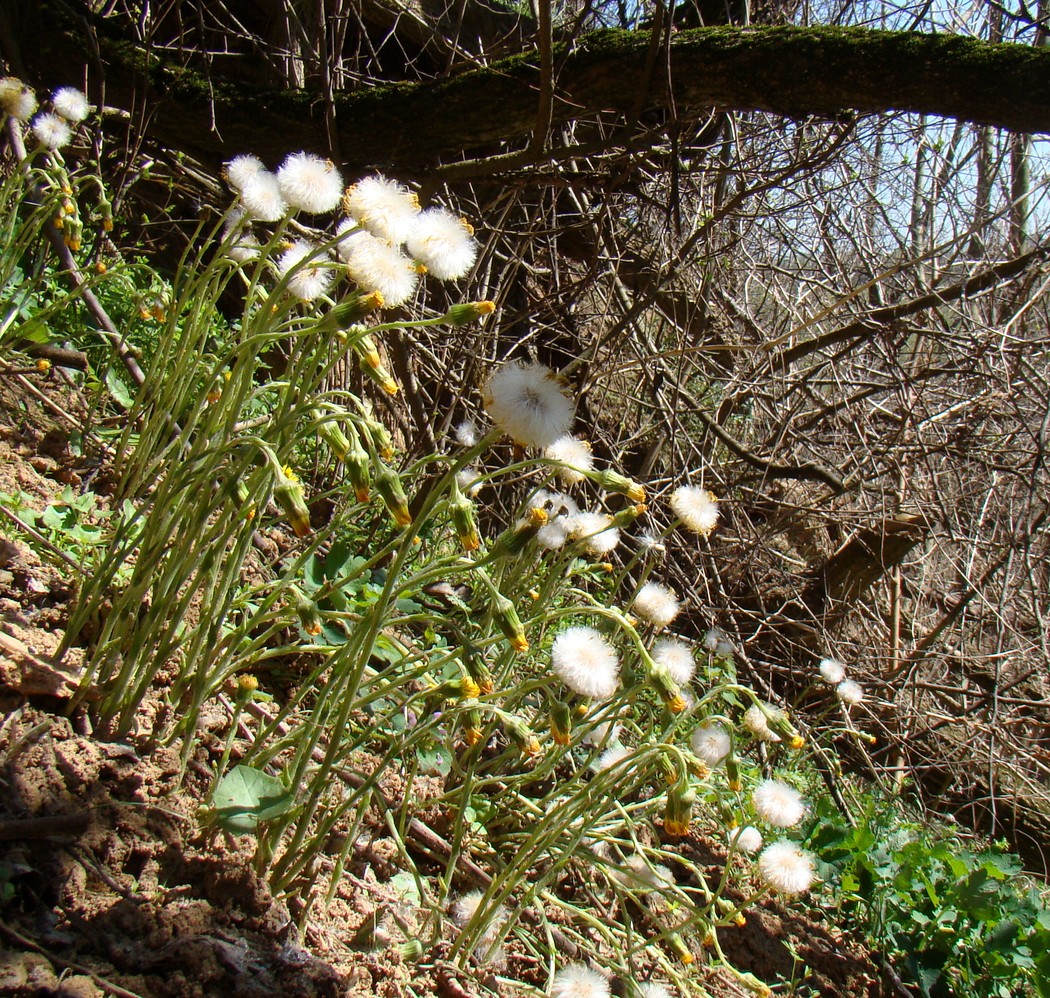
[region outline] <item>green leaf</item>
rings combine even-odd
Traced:
[[[250,834],[256,831],[260,823],[277,817],[288,812],[293,805],[294,795],[286,789],[280,780],[261,771],[245,765],[238,765],[223,776],[217,786],[211,802],[218,824],[225,830],[235,834]]]
[[[126,409],[132,408],[134,401],[133,396],[126,385],[116,374],[113,368],[111,367],[106,370],[104,377],[105,383],[110,394],[117,403]]]

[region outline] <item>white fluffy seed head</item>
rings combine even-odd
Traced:
[[[574,405],[566,391],[550,369],[539,363],[524,364],[514,361],[502,365],[489,376],[483,388],[483,398],[489,414],[495,423],[519,445],[531,447],[546,448],[568,433],[574,414]]]
[[[804,892],[810,888],[815,878],[815,870],[812,858],[794,843],[787,841],[780,841],[766,847],[758,858],[758,872],[761,879],[776,891],[786,894],[796,894]]]
[[[395,247],[363,230],[355,230],[339,241],[337,253],[345,264],[349,277],[364,293],[377,292],[382,296],[384,306],[390,308],[397,307],[407,302],[414,294],[420,278],[411,260]]]
[[[716,766],[730,753],[732,746],[732,742],[730,734],[724,726],[715,722],[708,722],[696,728],[691,735],[690,742],[693,753],[704,763],[710,767]]]
[[[454,428],[454,436],[457,443],[463,447],[469,448],[475,445],[478,440],[478,429],[476,423],[472,420],[467,419],[461,422]]]
[[[586,472],[590,472],[594,466],[593,458],[589,445],[569,434],[560,437],[544,449],[545,457],[562,465],[557,470],[557,475],[565,485],[576,484],[584,480]]]
[[[620,730],[620,722],[614,719],[610,719],[595,724],[587,730],[583,736],[583,742],[596,747],[617,742]]]
[[[588,626],[579,625],[568,628],[556,637],[552,646],[552,665],[555,672],[568,687],[578,694],[593,699],[606,699],[614,694],[619,685],[620,662],[615,649],[599,632]]]
[[[680,605],[673,591],[661,583],[647,582],[639,589],[632,604],[634,612],[640,617],[660,627],[668,626],[680,612]]]
[[[280,192],[287,204],[299,210],[312,214],[323,214],[334,210],[340,203],[343,192],[343,180],[339,171],[331,161],[309,153],[302,151],[287,156],[276,174]]]
[[[330,286],[333,278],[332,271],[325,266],[326,260],[324,255],[314,256],[318,250],[317,245],[306,240],[298,240],[282,253],[277,262],[277,269],[281,277],[287,277],[287,287],[289,292],[304,301],[310,301],[325,293]],[[306,262],[311,256],[315,258]]]
[[[758,851],[764,842],[761,832],[751,825],[731,830],[729,837],[730,844],[735,844],[735,848],[739,851],[750,855]]]
[[[77,88],[71,87],[62,87],[55,90],[52,96],[52,106],[55,112],[71,123],[79,123],[86,119],[90,113],[91,107],[85,94]]]
[[[34,92],[20,80],[14,77],[5,77],[0,80],[0,108],[4,113],[22,121],[28,121],[38,109],[38,103]]]
[[[257,157],[250,154],[242,154],[224,164],[223,175],[230,186],[239,193],[259,174],[267,172],[264,163]]]
[[[657,663],[664,666],[677,685],[684,686],[692,681],[697,666],[691,648],[687,643],[676,637],[665,637],[657,640],[652,647],[651,656]]]
[[[850,680],[845,680],[837,684],[835,691],[837,698],[843,703],[847,705],[855,705],[861,703],[864,698],[864,694],[863,687],[857,682]]]
[[[638,998],[673,998],[671,991],[664,985],[658,982],[652,981],[637,984],[636,991]]]
[[[450,905],[449,913],[452,920],[456,925],[462,928],[471,922],[477,914],[484,898],[484,892],[479,889],[457,897]],[[489,912],[482,932],[479,938],[479,942],[487,945],[495,940],[508,917],[507,909],[501,905]]]
[[[672,509],[687,529],[706,537],[715,529],[719,519],[719,509],[717,500],[713,494],[705,489],[693,486],[681,486],[672,493],[670,502]]]
[[[640,550],[653,557],[663,555],[666,551],[666,546],[661,537],[650,531],[644,531],[638,535],[637,539]]]
[[[267,170],[262,168],[249,176],[247,170],[243,171],[244,183],[239,189],[240,201],[247,215],[262,222],[275,222],[281,219],[287,211],[287,206],[280,192],[276,176]]]
[[[420,210],[417,196],[407,188],[393,180],[379,175],[363,179],[346,190],[343,200],[343,208],[349,216],[375,236],[400,247],[411,234]]]
[[[551,998],[610,998],[610,988],[608,980],[601,974],[582,963],[573,963],[562,968],[554,977],[549,994]]]
[[[439,280],[445,281],[458,279],[466,275],[475,262],[478,248],[471,229],[464,219],[459,218],[442,208],[429,208],[415,216],[406,240],[406,249],[409,254],[424,265],[429,273]]]
[[[771,779],[759,782],[752,794],[752,802],[756,815],[769,824],[783,828],[792,827],[803,819],[805,812],[805,806],[798,791],[782,781]]]
[[[72,130],[68,122],[59,115],[51,113],[41,113],[33,120],[32,127],[33,132],[39,143],[46,148],[53,151],[60,149],[68,145],[72,139]]]
[[[821,660],[818,667],[818,671],[823,681],[831,685],[836,685],[840,683],[845,679],[846,671],[845,665],[839,661],[833,658],[826,658]]]
[[[660,890],[667,889],[675,885],[674,875],[668,867],[661,864],[651,865],[641,853],[634,853],[624,863],[624,868],[613,873],[614,878],[625,886],[633,889]]]
[[[758,740],[770,743],[775,743],[781,740],[779,736],[770,729],[765,711],[756,704],[752,706],[745,712],[743,720],[745,726]],[[767,704],[766,709],[771,713],[777,709]]]
[[[617,765],[631,754],[631,750],[621,744],[617,743],[610,746],[603,751],[596,761],[595,766],[597,770],[602,771],[610,769]]]
[[[600,556],[611,553],[619,544],[620,536],[619,529],[612,525],[612,518],[604,513],[583,511],[570,516],[567,526],[571,537],[579,541],[588,553],[595,556]]]

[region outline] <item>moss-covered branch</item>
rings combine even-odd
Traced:
[[[1044,98],[1050,74],[1050,48],[988,43],[965,37],[822,27],[715,27],[680,32],[672,42],[673,103],[680,113],[706,108],[767,111],[792,117],[892,110],[922,112],[1031,132],[1050,131],[1050,103]],[[539,75],[536,56],[529,52],[438,82],[398,84],[336,96],[340,146],[348,166],[420,170],[456,158],[523,142],[535,124]],[[256,91],[244,86],[207,81],[194,72],[152,58],[108,31],[103,21],[95,26],[111,92],[140,87],[145,78],[160,101],[149,128],[158,138],[209,159],[240,149],[282,152],[292,147],[324,149],[324,108],[320,95],[302,91]],[[623,113],[639,110],[639,92],[649,40],[646,32],[601,31],[558,45],[553,58],[559,72],[552,116],[554,125],[601,111]],[[69,20],[67,29],[36,48],[34,61],[65,66],[74,81],[81,78],[68,56],[85,22]],[[644,111],[668,105],[667,80],[660,78],[640,103]]]

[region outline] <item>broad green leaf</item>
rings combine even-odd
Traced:
[[[238,765],[221,777],[212,799],[212,803],[218,824],[227,831],[237,834],[250,834],[256,831],[260,823],[277,817],[287,812],[293,805],[294,797],[280,780],[261,771],[245,765]]]

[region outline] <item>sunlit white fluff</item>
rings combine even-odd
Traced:
[[[786,828],[794,826],[801,821],[805,813],[805,806],[798,791],[784,782],[772,779],[759,782],[752,794],[752,802],[756,815],[768,823],[777,827]]]
[[[599,556],[611,553],[619,543],[620,535],[618,528],[612,525],[612,517],[600,512],[582,511],[569,518],[568,524],[570,536],[581,543],[585,550],[592,555]]]
[[[49,113],[41,113],[33,120],[32,129],[35,136],[41,145],[50,150],[58,150],[68,145],[72,139],[72,130],[68,122],[57,114]]]
[[[758,861],[758,872],[761,879],[776,891],[786,894],[796,894],[804,892],[810,888],[815,878],[815,870],[812,858],[793,842],[781,841],[768,846],[760,855]]]
[[[763,843],[763,837],[760,831],[751,825],[731,830],[729,837],[730,844],[734,844],[737,850],[747,854],[753,854],[761,848]]]
[[[569,688],[580,695],[594,699],[606,699],[614,694],[619,685],[620,662],[615,649],[599,632],[589,626],[577,625],[569,628],[557,635],[552,646],[552,664],[554,671]]]
[[[745,712],[743,720],[744,724],[753,735],[761,741],[775,743],[781,740],[779,736],[770,729],[766,714],[758,705],[753,705]],[[771,712],[776,709],[768,705],[767,710]]]
[[[719,520],[719,510],[717,501],[712,493],[703,488],[691,486],[681,486],[672,493],[670,503],[673,510],[687,528],[692,531],[706,537],[713,531]]]
[[[696,728],[691,735],[690,742],[693,753],[709,767],[717,766],[730,752],[732,745],[731,736],[724,726],[715,722],[708,722]]]
[[[660,890],[673,887],[675,883],[674,875],[668,867],[661,864],[651,865],[641,853],[635,853],[626,859],[623,865],[624,869],[613,872],[614,878],[627,887],[637,889]]]
[[[845,679],[846,671],[845,665],[841,662],[832,658],[826,658],[821,660],[818,667],[818,671],[823,681],[831,685],[836,685],[840,683]]]
[[[562,465],[557,470],[557,475],[565,485],[577,484],[585,479],[585,473],[592,470],[594,466],[593,456],[588,444],[572,435],[567,434],[560,437],[544,449],[545,457]]]
[[[647,582],[640,588],[633,601],[632,608],[638,616],[661,627],[669,625],[679,613],[680,607],[678,599],[670,588],[660,583]]]
[[[279,188],[276,176],[266,169],[258,170],[249,176],[247,169],[243,171],[244,183],[239,189],[240,201],[247,214],[253,218],[265,222],[276,222],[284,216],[288,209]]]
[[[52,99],[52,106],[55,112],[70,122],[77,123],[84,121],[90,113],[91,107],[85,94],[77,88],[71,87],[60,87],[53,92]]]
[[[34,92],[20,80],[14,77],[5,77],[0,80],[0,106],[4,113],[22,121],[28,121],[38,109],[38,103]]]
[[[453,901],[448,909],[452,921],[461,928],[469,924],[475,917],[481,907],[484,897],[484,891],[476,890],[460,896]],[[487,913],[487,917],[481,934],[479,938],[479,943],[490,944],[495,940],[508,916],[507,909],[500,904]]]
[[[343,193],[343,180],[339,171],[331,161],[309,153],[302,151],[288,155],[278,170],[276,175],[281,194],[288,205],[311,214],[322,214],[334,210],[340,203]]]
[[[650,653],[655,662],[664,666],[677,685],[683,686],[692,681],[697,666],[691,648],[687,643],[676,637],[666,637],[657,640],[654,644]]]
[[[837,684],[835,692],[839,700],[847,705],[855,705],[862,702],[864,698],[864,694],[863,687],[857,682],[850,680],[845,680]]]
[[[411,261],[397,248],[365,231],[355,231],[338,243],[338,254],[345,264],[349,277],[364,293],[377,292],[382,296],[385,307],[392,308],[402,305],[412,297],[418,284],[419,276]]]
[[[261,159],[251,154],[243,154],[235,157],[224,165],[223,174],[230,186],[240,193],[247,184],[260,174],[268,172]]]
[[[442,208],[429,208],[415,216],[406,240],[405,248],[412,257],[423,264],[431,275],[440,280],[453,280],[465,276],[474,264],[478,248],[471,228],[464,219],[455,216]]]
[[[347,214],[376,237],[400,246],[412,233],[420,210],[417,196],[407,188],[393,180],[379,175],[365,178],[350,187],[343,198],[343,207]]]
[[[315,244],[306,240],[298,240],[282,253],[277,262],[277,268],[280,276],[287,277],[287,288],[290,293],[303,300],[313,300],[326,292],[332,283],[333,277],[331,269],[325,266],[326,259],[324,255],[316,256],[318,248]],[[313,255],[314,259],[305,262]]]
[[[600,771],[608,770],[617,765],[631,754],[631,750],[619,743],[616,743],[611,745],[601,753],[595,764],[596,768]]]
[[[484,402],[493,421],[517,443],[523,446],[545,448],[567,434],[574,415],[574,406],[565,389],[549,368],[536,362],[526,365],[514,361],[502,365],[490,375],[483,389]]]
[[[550,998],[610,998],[610,985],[606,978],[583,963],[573,963],[564,967],[554,976],[549,993]]]
[[[468,448],[472,447],[478,442],[478,429],[476,423],[470,419],[461,421],[454,429],[454,436],[458,444],[463,447]]]

